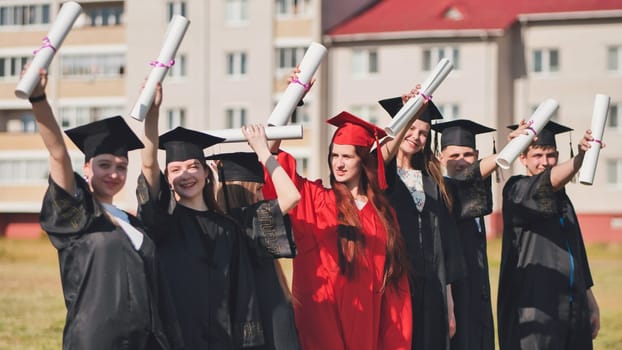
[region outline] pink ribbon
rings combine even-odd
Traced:
[[[531,131],[532,132],[535,137],[537,134],[536,130],[533,128],[532,127],[533,123],[534,125],[534,120],[529,120],[528,123],[528,127],[526,129]]]
[[[295,83],[300,85],[304,87],[305,91],[308,91],[310,88],[310,83],[306,83],[306,84],[302,82],[298,79],[295,79],[291,81],[291,83]]]
[[[433,96],[431,95],[429,95],[429,96],[422,92],[418,92],[417,94],[422,96],[424,100],[429,102],[430,101],[431,101]]]
[[[601,145],[602,147],[602,140],[599,140],[594,138],[592,141]]]
[[[47,36],[43,38],[41,46],[33,51],[34,56],[35,55],[41,50],[45,48],[51,48],[54,53],[56,53],[57,49],[53,46],[48,37]]]
[[[159,61],[155,60],[156,61],[150,61],[149,64],[150,66],[157,67],[161,67],[170,68],[175,64],[175,60],[173,59],[167,63],[163,63]]]

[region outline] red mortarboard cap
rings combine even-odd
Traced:
[[[381,128],[347,112],[343,111],[334,117],[327,120],[326,122],[338,128],[333,136],[332,144],[349,145],[371,147],[375,141],[377,148],[379,186],[383,190],[387,188],[384,167],[384,161],[382,157],[379,140],[386,136],[386,132]]]

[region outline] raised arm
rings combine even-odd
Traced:
[[[486,178],[492,174],[496,170],[497,166],[496,162],[497,154],[493,154],[489,156],[482,159],[480,163],[480,171],[482,178]],[[520,135],[528,133],[526,130],[529,125],[524,120],[520,120],[519,127],[511,132],[508,136],[508,142]]]
[[[272,155],[268,146],[266,139],[264,127],[260,125],[251,125],[242,127],[242,131],[249,143],[251,147],[257,155],[260,162],[265,166],[273,181],[280,209],[283,214],[289,213],[287,212],[297,205],[301,197],[299,192],[289,176]]]
[[[590,143],[593,139],[591,130],[587,130],[578,145],[578,154],[567,161],[558,164],[551,169],[551,183],[555,191],[562,189],[573,177],[579,170],[582,164],[585,153],[591,146]]]
[[[71,195],[75,195],[76,191],[76,185],[71,162],[62,132],[54,116],[52,109],[47,100],[45,93],[45,89],[47,82],[47,71],[41,69],[39,73],[40,75],[40,81],[33,91],[30,100],[32,108],[37,124],[39,132],[49,153],[49,159],[50,163],[49,168],[50,176],[54,182]]]
[[[426,107],[427,101],[425,101],[423,107],[419,111],[415,117],[397,134],[395,138],[391,138],[387,137],[383,142],[381,146],[382,155],[385,163],[386,164],[393,160],[396,155],[407,131],[423,111]],[[419,90],[421,89],[421,85],[417,84],[415,88],[410,90],[407,94],[402,94],[402,103],[404,104],[411,98],[418,94]]]
[[[156,87],[156,92],[154,101],[148,112],[144,121],[144,132],[142,140],[144,147],[141,152],[142,163],[141,168],[143,174],[149,185],[151,195],[155,195],[159,192],[160,186],[160,170],[158,162],[157,155],[159,140],[158,122],[159,120],[159,109],[162,99],[162,87],[159,82]]]

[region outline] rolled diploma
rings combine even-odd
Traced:
[[[265,127],[266,138],[269,140],[302,139],[303,137],[303,129],[302,125],[288,125],[286,126],[271,126]],[[236,128],[232,129],[209,130],[204,133],[226,139],[222,143],[244,142],[247,141],[240,128]]]
[[[592,135],[595,141],[591,141],[591,147],[586,151],[580,171],[579,180],[581,184],[588,185],[592,185],[600,152],[602,140],[607,119],[610,100],[609,95],[600,94],[596,94],[595,99],[591,127]]]
[[[384,128],[387,134],[391,137],[395,137],[411,120],[416,113],[420,110],[424,103],[424,99],[423,95],[430,97],[441,83],[453,69],[453,64],[449,59],[445,58],[440,60],[428,77],[423,83],[419,94],[408,100],[406,104],[401,108],[393,118],[390,124]]]
[[[512,163],[520,153],[524,151],[532,142],[534,137],[541,131],[551,118],[559,106],[558,102],[552,99],[547,99],[540,104],[527,122],[530,126],[528,130],[528,134],[523,134],[512,139],[501,151],[497,157],[496,160],[497,165],[504,169],[508,169]]]
[[[296,83],[290,83],[269,117],[267,123],[269,125],[281,126],[287,124],[292,113],[303,96],[305,92],[304,86]],[[309,84],[327,51],[325,47],[317,43],[311,43],[306,52],[299,65],[300,71],[298,75],[298,80],[304,84]]]
[[[176,14],[170,21],[161,50],[156,61],[167,65],[174,58],[189,25],[190,21],[184,17]],[[157,83],[161,83],[164,79],[168,71],[169,67],[158,66],[154,66],[151,71],[148,77],[144,87],[139,97],[130,114],[134,118],[140,121],[144,120],[146,114],[154,100]]]
[[[29,98],[33,90],[38,83],[40,78],[39,73],[40,69],[47,69],[49,66],[56,52],[50,47],[46,47],[38,50],[28,68],[24,73],[17,85],[14,92],[16,97],[24,99]],[[78,3],[70,1],[63,4],[56,17],[47,35],[50,44],[58,51],[63,42],[82,10]]]

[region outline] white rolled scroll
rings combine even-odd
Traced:
[[[289,84],[282,96],[269,117],[267,123],[268,125],[281,126],[287,124],[292,114],[308,88],[308,85],[318,68],[327,51],[323,45],[316,43],[311,43],[301,61],[299,65],[298,82],[293,82]]]
[[[518,156],[522,152],[533,142],[534,137],[541,131],[551,118],[559,106],[558,102],[552,99],[547,99],[540,104],[526,123],[530,126],[526,129],[529,132],[516,137],[509,142],[501,151],[497,157],[496,160],[497,165],[504,169],[508,169],[512,163]]]
[[[594,139],[591,143],[591,147],[586,151],[580,171],[579,178],[580,183],[586,185],[592,185],[593,183],[595,173],[600,151],[609,108],[610,98],[608,95],[600,94],[596,94],[595,99],[591,127],[592,135]]]
[[[169,69],[174,63],[174,58],[189,25],[190,21],[184,17],[176,14],[171,20],[168,27],[161,50],[156,61],[150,63],[153,67],[149,75],[142,91],[130,114],[134,118],[140,121],[144,120],[146,114],[153,102],[155,95],[157,83],[161,83],[164,79]]]
[[[303,129],[302,125],[288,125],[286,126],[268,126],[264,128],[267,140],[303,139]],[[223,143],[243,142],[247,141],[240,128],[236,128],[232,129],[209,130],[204,132],[207,134],[225,139]]]
[[[62,44],[82,10],[81,6],[77,2],[70,1],[63,4],[56,17],[47,35],[43,40],[41,47],[35,51],[35,55],[27,70],[18,82],[14,92],[16,97],[24,99],[29,98],[36,85],[39,83],[40,78],[39,73],[40,69],[47,69],[56,53]]]
[[[422,107],[426,98],[430,98],[441,83],[453,69],[453,64],[449,59],[445,58],[439,61],[439,62],[421,86],[419,94],[408,100],[400,110],[396,114],[389,125],[384,129],[389,137],[394,137],[411,121],[414,116]]]

